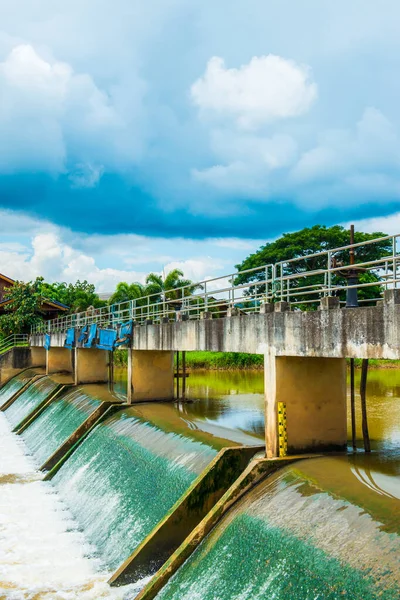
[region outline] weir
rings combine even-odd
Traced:
[[[339,597],[392,600],[399,598],[399,490],[386,478],[360,466],[353,457],[346,458],[347,435],[346,358],[400,358],[400,294],[396,260],[382,299],[376,306],[342,309],[332,278],[337,276],[329,252],[327,272],[301,273],[299,281],[287,276],[281,263],[280,280],[268,265],[257,285],[223,287],[220,293],[230,292],[224,310],[207,289],[197,295],[183,289],[173,321],[167,296],[137,307],[133,302],[68,317],[46,324],[46,331],[32,331],[31,348],[46,349],[46,378],[35,372],[30,380],[22,374],[0,390],[3,411],[28,448],[37,466],[46,471],[44,478],[59,493],[90,546],[89,555],[96,559],[112,585],[121,586],[154,575],[137,600],[260,600],[267,596],[300,600],[319,597],[335,600]],[[180,399],[179,368],[175,374],[174,352],[206,351],[219,352],[250,352],[264,357],[265,448],[242,440],[252,437],[237,424],[234,436],[205,416],[203,425],[188,416],[186,391]],[[113,351],[121,347],[127,351],[127,396],[122,406],[111,392],[99,395],[86,384],[114,384]],[[305,294],[316,294],[315,311],[303,310],[308,299],[289,304],[296,295],[296,286]],[[319,453],[342,453],[342,458],[320,458]],[[65,389],[58,373],[63,372],[72,387]],[[266,292],[262,302],[256,288],[261,282]],[[300,285],[307,276],[313,277],[309,287]],[[323,273],[324,281],[320,286],[313,283]]]
[[[111,584],[122,585],[158,572],[139,595],[138,599],[205,600],[242,598],[256,600],[270,594],[289,598],[297,580],[296,600],[305,600],[326,590],[323,597],[333,600],[345,590],[371,600],[377,596],[390,600],[398,597],[398,553],[399,503],[393,496],[396,487],[385,493],[386,479],[381,479],[374,490],[371,483],[366,494],[363,481],[375,476],[364,473],[362,464],[345,459],[316,459],[305,461],[292,456],[276,461],[257,458],[247,465],[261,449],[255,437],[253,448],[243,448],[222,437],[223,428],[215,427],[214,434],[200,429],[201,425],[169,404],[145,403],[130,407],[115,405],[115,398],[102,386],[68,387],[29,422],[21,435],[37,465],[43,464],[62,447],[103,404],[113,405],[114,413],[97,424],[58,468],[51,482],[76,520],[90,545],[87,552],[100,562],[102,570],[109,573]],[[32,382],[10,407],[24,394],[24,413],[34,414],[40,404],[36,396],[49,399],[61,377],[35,379],[35,371],[18,376],[0,391],[5,397],[25,385],[29,374],[33,376]],[[342,372],[342,361],[329,359],[334,371],[326,372],[324,361],[316,361],[307,377],[315,377],[322,370],[323,387],[311,390],[316,399]],[[357,538],[368,551],[364,568],[359,555]],[[294,436],[297,424],[288,421],[288,434]],[[368,549],[377,542],[375,564]],[[285,364],[276,368],[285,382]],[[350,522],[351,528],[344,538],[340,534]],[[327,415],[311,402],[309,409]],[[333,402],[336,398],[334,385],[330,390]],[[354,473],[360,487],[355,490]],[[299,374],[299,390],[303,389]],[[296,418],[301,423],[301,411]],[[295,461],[292,466],[281,466]]]
[[[148,600],[155,597],[160,600],[228,600],[243,598],[254,600],[263,600],[267,597],[307,600],[314,597],[335,600],[340,597],[394,600],[399,597],[400,538],[392,532],[398,532],[399,501],[389,493],[382,496],[382,491],[367,490],[363,485],[354,486],[351,464],[344,459],[321,458],[310,461],[297,462],[266,479],[234,507],[198,548],[157,596],[154,592],[154,581],[138,596],[138,600]],[[329,475],[333,471],[338,478],[333,485]]]
[[[50,395],[55,392],[59,386],[58,383],[49,377],[40,377],[38,380],[34,381],[19,395],[9,404],[6,408],[2,408],[11,424],[16,428],[36,409],[47,400]]]
[[[3,409],[4,406],[9,403],[16,394],[20,393],[26,386],[30,384],[32,379],[38,374],[37,370],[30,369],[26,369],[21,372],[17,375],[7,381],[0,389],[0,409]]]
[[[38,466],[42,465],[65,441],[100,405],[101,401],[94,397],[90,396],[81,388],[73,388],[65,391],[62,395],[57,398],[25,429],[21,435],[30,451],[33,455]]]
[[[199,436],[188,428],[185,434],[177,433],[165,422],[163,430],[140,418],[133,407],[124,409],[95,427],[54,477],[52,481],[67,502],[72,512],[85,531],[89,540],[97,549],[99,557],[107,568],[116,569],[135,550],[213,459],[224,444],[223,440],[214,439],[210,436],[208,444],[203,441],[204,434]],[[232,445],[226,440],[224,445]]]

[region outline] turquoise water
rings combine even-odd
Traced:
[[[163,430],[138,417],[133,407],[120,411],[95,428],[54,477],[53,482],[84,532],[87,540],[93,545],[93,554],[99,557],[106,568],[115,569],[130,555],[187,489],[217,453],[216,448],[195,439],[196,432],[188,436],[169,430]]]
[[[0,390],[0,407],[4,404],[15,394],[22,389],[23,386],[36,374],[34,370],[26,370],[19,374],[14,377],[2,386]]]
[[[336,600],[340,598],[372,600],[377,598],[396,600],[400,597],[400,537],[399,500],[393,494],[394,490],[400,496],[400,483],[397,477],[392,477],[390,493],[381,488],[374,490],[366,487],[353,476],[353,466],[348,461],[330,458],[304,461],[273,476],[261,484],[233,509],[211,533],[158,595],[158,600],[263,600],[269,598],[277,600]],[[334,483],[335,476],[340,482],[339,486]]]
[[[89,416],[100,404],[100,400],[88,395],[82,388],[74,388],[67,391],[48,406],[41,414],[22,434],[25,443],[39,465],[43,464],[64,442]]]
[[[50,377],[44,377],[32,383],[12,404],[5,412],[7,418],[14,427],[16,426],[34,410],[43,401],[56,389],[57,385]]]

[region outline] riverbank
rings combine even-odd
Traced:
[[[186,352],[186,365],[189,370],[201,369],[222,370],[244,369],[253,370],[262,370],[264,366],[264,359],[263,355],[240,353],[206,352]],[[114,362],[117,367],[127,366],[127,350],[118,350],[114,352]]]
[[[261,355],[241,353],[201,352],[186,352],[186,365],[189,370],[205,369],[214,370],[232,370],[236,369],[245,370],[262,370],[264,367],[264,357]],[[369,367],[373,369],[400,369],[400,360],[384,360],[370,359],[369,363]],[[114,358],[115,366],[122,367],[127,365],[127,350],[117,350],[114,354]],[[355,368],[361,368],[362,359],[355,359]]]

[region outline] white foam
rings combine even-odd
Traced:
[[[74,522],[51,484],[41,480],[41,475],[36,471],[30,458],[24,455],[23,442],[11,432],[4,415],[0,412],[0,598],[10,600],[24,600],[44,598],[54,600],[63,600],[132,599],[144,585],[145,581],[123,588],[111,589],[106,582],[110,573],[98,572],[97,560],[88,557],[91,551],[86,542],[83,534],[77,530]]]

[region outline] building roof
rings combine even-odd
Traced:
[[[1,279],[8,283],[14,284],[15,282],[16,281],[0,273],[0,279]]]
[[[46,304],[55,308],[57,308],[65,311],[69,309],[69,306],[66,305],[58,301],[52,299],[44,298],[43,299],[43,304]],[[0,273],[0,280],[2,280],[10,284],[14,284],[15,280],[11,279],[11,278],[4,275],[5,274]],[[11,302],[11,300],[4,300],[0,302],[0,307],[2,307],[7,304]]]
[[[51,306],[58,309],[64,310],[68,310],[69,308],[68,306],[57,301],[46,299],[48,298],[43,298],[42,301],[42,306],[45,305]],[[7,300],[0,301],[0,308],[12,302],[14,300],[10,299],[9,299]]]

